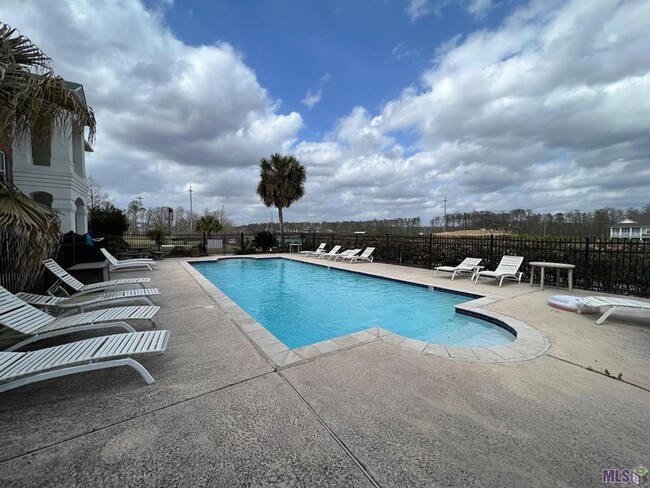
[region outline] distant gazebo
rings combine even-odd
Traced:
[[[642,242],[650,241],[650,221],[646,221],[638,222],[631,219],[625,219],[620,222],[610,227],[610,238],[638,239]]]

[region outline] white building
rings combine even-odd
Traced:
[[[37,201],[58,211],[61,222],[61,233],[72,231],[84,235],[88,230],[88,207],[89,189],[86,179],[85,160],[85,152],[92,152],[92,148],[84,138],[84,127],[73,127],[68,125],[62,130],[56,131],[51,140],[44,142],[33,142],[28,138],[14,143],[12,149],[12,163],[13,183],[23,192]],[[66,82],[69,88],[85,101],[85,95],[81,84]]]
[[[639,223],[630,219],[626,219],[610,227],[610,238],[640,239],[642,241],[650,241],[650,223]]]

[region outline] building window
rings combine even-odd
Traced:
[[[81,131],[74,131],[72,138],[72,145],[73,165],[74,171],[79,177],[84,177],[83,158],[83,145],[84,143]]]
[[[31,194],[31,196],[35,201],[41,204],[50,208],[52,208],[53,201],[53,197],[50,193],[44,192],[35,192]]]
[[[32,159],[34,165],[43,166],[51,166],[51,139],[43,141],[36,140],[32,139]]]

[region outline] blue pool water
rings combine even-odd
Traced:
[[[242,259],[223,259],[216,262],[192,263],[195,268],[289,348],[295,348],[363,330],[372,327],[381,327],[403,336],[427,342],[464,347],[498,345],[512,342],[516,337],[506,329],[485,321],[454,312],[454,305],[470,300],[466,297],[406,284],[283,259]]]

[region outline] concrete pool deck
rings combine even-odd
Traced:
[[[432,277],[431,271],[380,264],[341,264],[364,271],[494,297],[487,309],[528,323],[549,338],[550,348],[538,358],[525,361],[488,363],[447,359],[407,350],[376,339],[279,369],[260,352],[186,270],[180,260],[165,259],[154,272],[131,272],[123,276],[152,276],[151,286],[160,288],[158,327],[173,331],[166,354],[142,360],[157,381],[148,387],[135,372],[124,369],[94,372],[31,385],[0,395],[0,483],[4,486],[271,486],[601,486],[601,469],[650,466],[650,443],[646,431],[650,421],[650,320],[647,313],[625,311],[612,315],[606,323],[597,327],[594,316],[560,311],[546,306],[547,296],[564,292],[508,282],[500,289],[492,282],[472,283],[466,278]],[[86,333],[59,338],[57,343],[98,335]],[[574,295],[593,294],[574,289]]]

